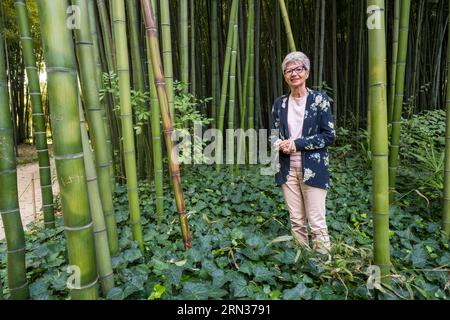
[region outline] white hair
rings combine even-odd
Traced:
[[[298,62],[303,64],[305,68],[309,71],[310,69],[310,61],[308,57],[302,52],[296,51],[298,52],[292,52],[287,55],[284,60],[282,64],[282,70],[283,74],[285,70],[287,64],[293,62]]]

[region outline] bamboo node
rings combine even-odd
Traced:
[[[72,154],[58,156],[54,155],[55,160],[70,160],[79,159],[84,157],[84,153],[82,152],[78,153]]]
[[[17,291],[22,289],[28,286],[28,282],[27,280],[24,284],[18,287],[14,288],[10,288],[10,291]]]
[[[16,173],[17,171],[15,168],[13,169],[8,170],[0,171],[0,176],[10,174]]]
[[[105,228],[103,228],[103,229],[95,231],[92,232],[95,234],[97,234],[102,233],[108,230]]]
[[[72,232],[80,231],[89,229],[90,228],[93,226],[93,222],[91,221],[90,223],[84,226],[80,227],[70,227],[66,226],[64,227],[65,231]]]
[[[108,162],[109,163],[99,164],[98,163],[97,168],[105,168],[110,167],[110,163]]]
[[[47,73],[59,72],[64,73],[71,73],[76,75],[77,73],[76,69],[72,68],[58,67],[47,67]]]
[[[25,249],[27,248],[23,247],[15,250],[8,250],[7,253],[10,254],[21,252],[26,250]]]
[[[176,177],[180,177],[180,171],[174,171],[171,173],[171,177],[173,178]]]
[[[386,153],[372,153],[373,156],[387,156],[390,154]]]
[[[88,289],[96,285],[97,285],[98,281],[98,275],[97,278],[91,283],[84,286],[76,287],[73,289],[77,290],[81,290]]]
[[[110,272],[112,273],[109,273],[103,276],[99,276],[99,279],[102,280],[113,276],[114,274],[114,272]]]
[[[85,41],[78,41],[77,40],[76,45],[86,45],[93,46],[93,42]]]

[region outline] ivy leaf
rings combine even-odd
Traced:
[[[273,279],[274,273],[269,270],[268,268],[259,266],[253,267],[254,281],[259,282],[265,281],[269,282],[273,282]]]
[[[213,285],[209,287],[208,293],[209,297],[215,299],[219,299],[227,295],[228,293],[229,292],[225,290],[220,288],[221,287],[215,286],[213,283]]]
[[[206,284],[193,282],[186,282],[183,287],[182,295],[185,297],[189,297],[189,299],[196,300],[206,300],[209,296],[209,288]]]
[[[264,246],[265,244],[262,238],[263,237],[261,237],[257,235],[254,235],[252,236],[246,240],[246,244],[250,247],[255,248],[260,248]]]
[[[243,277],[239,277],[230,284],[230,288],[231,290],[232,288],[234,297],[239,298],[246,297],[250,297],[254,294],[253,293],[252,289],[248,286],[247,282]]]
[[[37,280],[37,281],[33,283],[29,286],[29,290],[31,298],[35,300],[48,300],[49,298],[48,285],[42,280]]]
[[[221,287],[225,284],[227,280],[226,280],[224,271],[220,269],[217,269],[212,272],[213,284],[213,286]]]
[[[122,289],[118,287],[113,287],[108,293],[106,298],[109,300],[123,300],[125,297],[124,293]]]
[[[422,244],[418,244],[413,247],[411,254],[411,260],[414,266],[414,267],[421,268],[425,267],[427,264],[428,255],[426,250],[423,246]]]
[[[171,285],[178,286],[180,282],[182,276],[183,268],[179,267],[175,265],[171,265],[168,269],[162,270],[162,275],[164,275],[164,276]]]
[[[283,291],[283,298],[288,300],[307,299],[311,299],[311,289],[307,288],[304,283],[298,283],[297,286],[291,289],[287,289]]]
[[[138,249],[132,248],[134,249],[129,249],[125,251],[123,256],[125,260],[125,261],[129,262],[133,262],[141,258],[142,256],[141,251]]]
[[[247,260],[246,260],[240,265],[239,272],[240,272],[244,273],[248,275],[252,275],[252,272],[253,264]]]
[[[153,291],[149,297],[148,296],[148,300],[156,300],[161,298],[164,293],[165,293],[166,289],[165,287],[158,283],[158,284],[155,285]]]
[[[198,262],[202,261],[203,256],[201,251],[196,248],[191,248],[188,253],[188,258],[192,259],[193,262]]]

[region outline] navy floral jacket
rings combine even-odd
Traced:
[[[311,186],[323,189],[329,189],[329,170],[328,172],[329,159],[327,147],[333,143],[335,139],[335,132],[330,102],[326,94],[307,88],[309,94],[307,99],[303,126],[302,137],[294,141],[297,151],[301,152],[303,179],[304,183]],[[272,137],[272,143],[279,139],[285,140],[290,137],[288,130],[288,118],[289,94],[280,97],[275,100],[272,110],[272,130],[278,130],[278,137]],[[290,167],[290,156],[279,151],[279,160],[278,171],[275,176],[277,186],[283,185],[288,179]]]

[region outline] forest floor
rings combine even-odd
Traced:
[[[42,212],[42,200],[40,188],[39,166],[37,158],[36,147],[27,144],[23,144],[18,146],[17,169],[18,194],[19,196],[20,210],[23,226],[26,227],[31,222],[43,219]],[[51,157],[51,166],[53,189],[54,195],[59,193],[59,186],[56,177],[56,171],[54,159]],[[5,238],[3,224],[0,218],[0,240]],[[33,176],[34,178],[34,202],[33,199]],[[51,153],[51,146],[49,146],[50,150]]]

